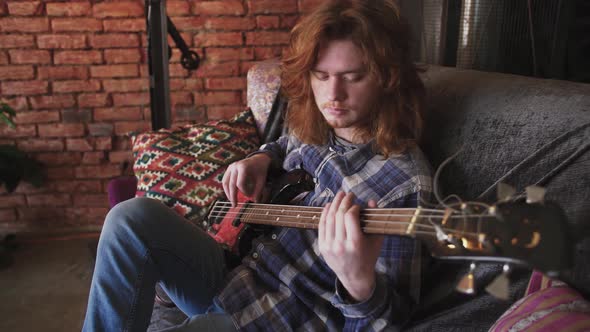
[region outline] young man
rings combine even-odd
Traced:
[[[146,330],[153,305],[155,283],[161,280],[169,296],[191,318],[176,330],[267,330],[272,331],[295,330],[358,330],[375,331],[400,327],[407,319],[419,291],[419,247],[412,239],[395,236],[365,235],[360,228],[360,210],[364,207],[414,207],[429,196],[431,189],[429,166],[416,144],[421,128],[423,86],[409,57],[408,32],[392,0],[364,1],[329,1],[300,22],[293,30],[290,47],[283,62],[283,88],[289,99],[287,117],[288,135],[262,147],[259,152],[229,166],[223,178],[224,189],[230,201],[235,203],[238,190],[256,199],[260,194],[270,168],[303,169],[313,176],[316,188],[304,197],[301,205],[324,206],[317,231],[283,227],[255,240],[250,254],[231,272],[227,271],[224,252],[216,242],[158,202],[147,199],[134,199],[120,204],[108,214],[100,241],[84,330]]]

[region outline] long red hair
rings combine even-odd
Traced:
[[[282,90],[289,100],[286,121],[289,132],[307,144],[326,144],[331,129],[324,119],[315,102],[310,82],[310,72],[314,68],[320,48],[326,41],[344,39],[352,40],[362,51],[365,64],[370,74],[375,76],[382,90],[378,106],[363,136],[375,137],[375,150],[385,156],[402,152],[407,148],[416,145],[422,131],[424,119],[423,110],[424,86],[418,75],[418,70],[410,56],[410,32],[408,24],[401,19],[398,6],[391,0],[346,0],[344,1],[328,1],[303,19],[293,28],[289,46],[282,62]]]

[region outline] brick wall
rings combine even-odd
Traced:
[[[16,130],[0,124],[0,144],[13,144],[46,164],[49,181],[40,189],[21,182],[15,193],[9,194],[0,187],[0,230],[82,230],[99,228],[108,209],[106,186],[110,178],[123,174],[123,164],[132,158],[127,132],[150,129],[149,96],[145,50],[146,38],[143,0],[125,1],[0,1],[0,98],[16,109]],[[288,32],[302,14],[322,0],[246,0],[180,1],[168,0],[167,5],[168,14],[188,45],[202,57],[200,69],[189,73],[179,65],[179,51],[174,49],[169,69],[173,125],[228,117],[243,109],[245,102],[245,73],[257,61],[280,56],[288,38]]]

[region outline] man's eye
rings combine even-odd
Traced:
[[[329,76],[327,73],[319,72],[316,71],[312,71],[312,75],[319,80],[326,81],[324,80],[328,80]]]
[[[348,74],[344,75],[344,79],[349,82],[357,82],[361,80],[362,80],[363,76],[364,75],[360,74],[354,73],[356,74]]]

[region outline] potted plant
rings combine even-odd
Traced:
[[[45,175],[43,171],[43,164],[36,160],[28,156],[22,151],[19,150],[16,146],[7,144],[0,144],[0,187],[3,183],[8,192],[13,192],[21,181],[26,181],[37,187],[41,185],[45,179]],[[0,121],[12,128],[15,128],[15,124],[12,118],[16,113],[10,106],[5,103],[0,102]]]

